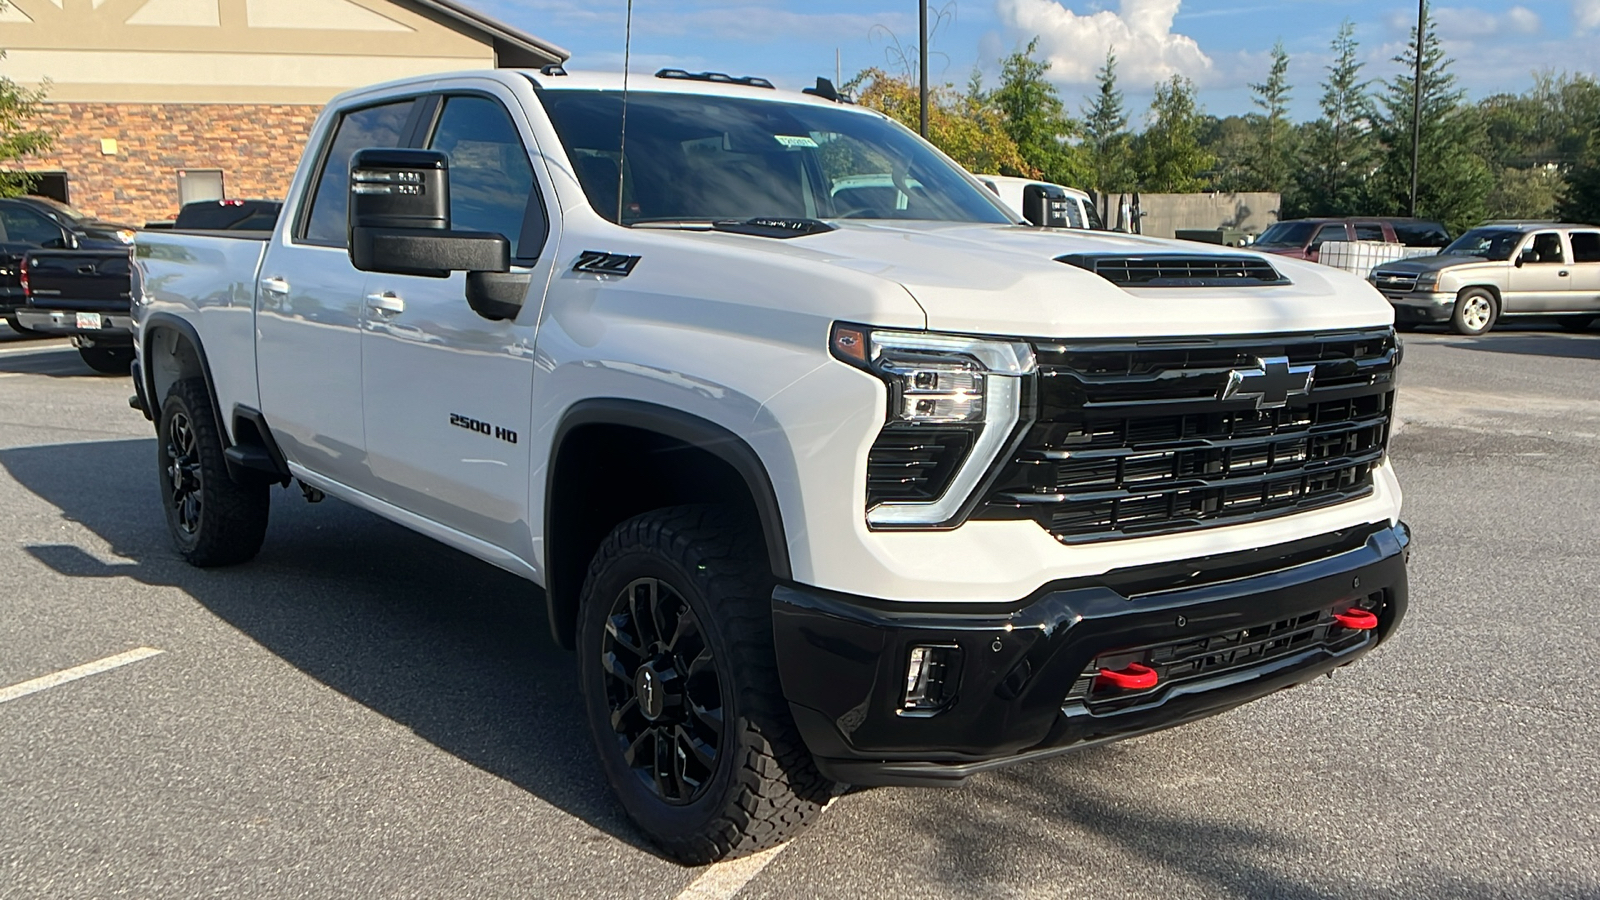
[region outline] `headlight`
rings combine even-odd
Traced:
[[[1022,379],[1037,367],[1029,344],[941,334],[873,330],[868,327],[838,324],[833,329],[829,347],[835,357],[885,380],[889,402],[884,425],[868,456],[867,523],[879,527],[937,527],[951,524],[998,454],[1006,448],[1021,418]]]
[[[1440,276],[1440,272],[1430,272],[1419,275],[1416,284],[1416,290],[1431,291],[1438,287]]]

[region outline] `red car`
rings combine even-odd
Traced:
[[[1281,221],[1269,227],[1251,245],[1251,249],[1318,262],[1321,244],[1328,241],[1374,241],[1402,244],[1409,247],[1446,247],[1450,242],[1449,234],[1441,223],[1407,218],[1347,218],[1312,218]]]

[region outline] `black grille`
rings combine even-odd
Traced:
[[[1419,277],[1417,273],[1377,271],[1372,274],[1373,284],[1381,291],[1390,292],[1409,292],[1415,289]]]
[[[881,432],[868,454],[867,475],[868,508],[883,502],[929,502],[939,497],[955,474],[971,445],[972,433],[966,430],[892,425]]]
[[[1192,639],[1104,653],[1092,661],[1068,693],[1065,701],[1086,703],[1096,714],[1148,702],[1178,684],[1222,676],[1318,648],[1335,656],[1371,642],[1374,632],[1348,628],[1334,621],[1333,615],[1358,607],[1382,616],[1387,596],[1381,591],[1355,601],[1346,600],[1335,606],[1288,618]],[[1157,686],[1139,691],[1120,689],[1095,679],[1100,668],[1118,670],[1136,662],[1158,672]]]
[[[1152,254],[1136,256],[1069,255],[1058,257],[1057,261],[1088,270],[1118,285],[1140,287],[1169,287],[1278,285],[1291,283],[1268,262],[1254,257],[1210,255]]]
[[[1175,532],[1282,515],[1347,501],[1371,493],[1373,468],[1383,459],[1388,438],[1398,349],[1391,331],[1192,342],[1186,345],[1132,343],[1036,346],[1040,370],[1036,418],[977,515],[984,518],[1033,518],[1066,543]],[[1260,409],[1255,399],[1220,399],[1232,372],[1262,371],[1263,360],[1279,359],[1303,374],[1309,366],[1313,379],[1309,393],[1288,394],[1286,406]]]

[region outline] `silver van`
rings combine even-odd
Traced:
[[[1457,334],[1476,335],[1488,332],[1502,315],[1552,317],[1569,330],[1586,330],[1600,312],[1600,226],[1522,223],[1486,225],[1466,232],[1438,254],[1379,265],[1368,278],[1395,305],[1397,326],[1403,330],[1425,323],[1448,323]]]

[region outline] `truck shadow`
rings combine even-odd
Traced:
[[[61,378],[93,378],[110,379],[121,378],[127,381],[130,393],[133,389],[132,382],[126,374],[113,375],[96,372],[84,363],[76,349],[69,345],[39,344],[31,349],[35,352],[20,352],[24,348],[30,347],[26,342],[0,344],[7,348],[19,348],[19,353],[0,355],[0,374],[25,374]]]
[[[179,588],[210,612],[317,681],[404,726],[441,749],[526,791],[622,841],[653,853],[614,803],[593,754],[579,698],[573,657],[549,638],[542,596],[531,584],[337,500],[307,506],[296,492],[275,490],[267,542],[257,560],[236,568],[200,571],[185,564],[169,546],[155,482],[153,439],[137,439],[0,450],[0,465],[20,484],[108,542],[126,563],[107,565],[76,546],[40,545],[24,549],[56,572],[73,578],[132,578],[144,584]]]

